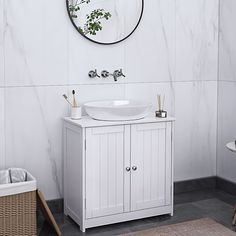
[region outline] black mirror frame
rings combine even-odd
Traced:
[[[119,43],[125,40],[131,36],[137,28],[139,25],[141,21],[143,15],[144,7],[144,0],[140,0],[142,1],[142,7],[140,16],[138,21],[136,25],[132,31],[127,36],[120,40],[114,42],[108,43],[104,43],[96,41],[87,37],[79,31],[78,27],[77,26],[74,22],[70,14],[69,9],[69,0],[66,0],[66,4],[67,12],[69,16],[70,20],[72,24],[79,33],[81,35],[88,40],[94,43],[96,43],[102,45],[111,45]]]

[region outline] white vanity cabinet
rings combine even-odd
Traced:
[[[70,216],[75,222],[79,224],[82,231],[91,227],[147,217],[164,214],[173,214],[173,118],[160,119],[152,117],[134,121],[109,122],[93,120],[85,116],[82,120],[74,121],[68,118],[64,118],[64,208],[65,214]]]

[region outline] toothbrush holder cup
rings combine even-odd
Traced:
[[[81,106],[76,106],[78,107],[71,107],[71,119],[76,120],[82,119],[81,118],[82,114],[82,111]]]

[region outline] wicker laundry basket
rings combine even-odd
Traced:
[[[27,172],[27,181],[23,182],[16,183],[4,184],[0,185],[0,235],[9,236],[33,236],[37,235],[36,210],[36,180],[31,174]]]

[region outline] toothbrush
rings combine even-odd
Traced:
[[[68,98],[64,93],[63,96],[68,103],[72,106],[72,104],[68,99]]]
[[[75,97],[75,90],[72,90],[73,98],[73,107],[77,107],[77,105]]]

